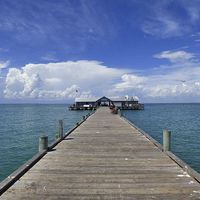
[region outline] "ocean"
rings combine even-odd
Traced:
[[[29,104],[25,105],[0,105],[0,181],[6,177],[20,166],[38,152],[38,139],[40,135],[48,135],[51,143],[55,140],[55,135],[58,130],[58,119],[64,119],[64,128],[65,132],[71,128],[77,122],[81,120],[83,115],[87,115],[88,111],[70,111],[67,109],[67,105],[32,105]],[[183,160],[200,173],[200,104],[145,104],[145,109],[138,111],[123,111],[123,115],[162,144],[162,130],[166,128],[172,131],[172,151]]]
[[[171,151],[179,157],[197,171],[200,172],[200,104],[194,103],[190,103],[186,104],[145,104],[145,109],[142,111],[123,111],[124,116],[155,139],[162,144],[162,135],[163,129],[167,129],[171,131],[171,138],[172,144]]]
[[[38,140],[41,135],[48,135],[49,139],[49,144],[55,140],[55,136],[58,131],[58,120],[63,119],[65,132],[74,126],[77,122],[81,120],[83,115],[85,115],[90,111],[69,111],[67,105],[40,105],[36,104],[34,105],[30,104],[22,105],[12,105],[2,104],[0,107],[0,182],[24,163],[35,155],[38,151]]]

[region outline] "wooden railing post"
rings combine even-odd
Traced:
[[[163,150],[166,151],[170,151],[171,149],[171,131],[169,131],[165,129],[163,131]]]
[[[42,136],[39,138],[39,152],[45,150],[49,149],[48,148],[48,136],[44,136],[46,135]]]
[[[63,128],[63,120],[59,120],[59,137],[62,138],[63,138],[63,131],[64,133]]]
[[[122,110],[120,109],[118,109],[118,113],[121,118],[122,116]]]

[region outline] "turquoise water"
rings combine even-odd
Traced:
[[[20,166],[38,152],[38,140],[39,136],[45,134],[49,136],[50,143],[54,141],[56,132],[58,132],[58,120],[63,118],[64,122],[64,130],[67,131],[81,119],[83,118],[81,117],[89,112],[85,111],[70,111],[67,109],[67,105],[0,105],[0,169],[0,181],[6,177]]]
[[[54,141],[55,134],[58,130],[58,119],[64,119],[64,125],[65,131],[69,130],[72,126],[82,118],[82,116],[88,113],[87,111],[70,111],[67,109],[67,105],[0,105],[0,175],[0,180],[2,180],[29,159],[38,152],[38,139],[40,135],[46,134],[50,137],[50,142]],[[159,142],[162,143],[162,130],[165,128],[172,130],[172,151],[196,170],[200,172],[200,104],[145,104],[145,110],[141,111],[124,111],[123,114],[130,120],[148,133]]]
[[[162,143],[162,130],[166,128],[167,129],[171,130],[172,134],[172,152],[173,152],[192,167],[200,173],[200,104],[145,104],[145,110],[141,111],[124,111],[123,114],[127,118],[150,135],[155,139],[161,143]]]

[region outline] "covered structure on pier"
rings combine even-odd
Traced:
[[[104,97],[96,98],[77,98],[75,99],[75,103],[69,107],[72,110],[90,110],[95,109],[100,106],[103,106],[116,107],[123,110],[140,110],[144,108],[144,105],[139,103],[138,100],[137,100],[132,97],[128,98],[129,97],[108,97],[102,96]]]

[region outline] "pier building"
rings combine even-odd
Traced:
[[[138,102],[138,100],[137,100],[132,97],[128,98],[129,97],[106,97],[104,96],[100,98],[77,98],[75,99],[75,103],[68,108],[71,110],[93,110],[99,107],[100,106],[116,107],[122,110],[140,110],[144,109],[144,105]]]

